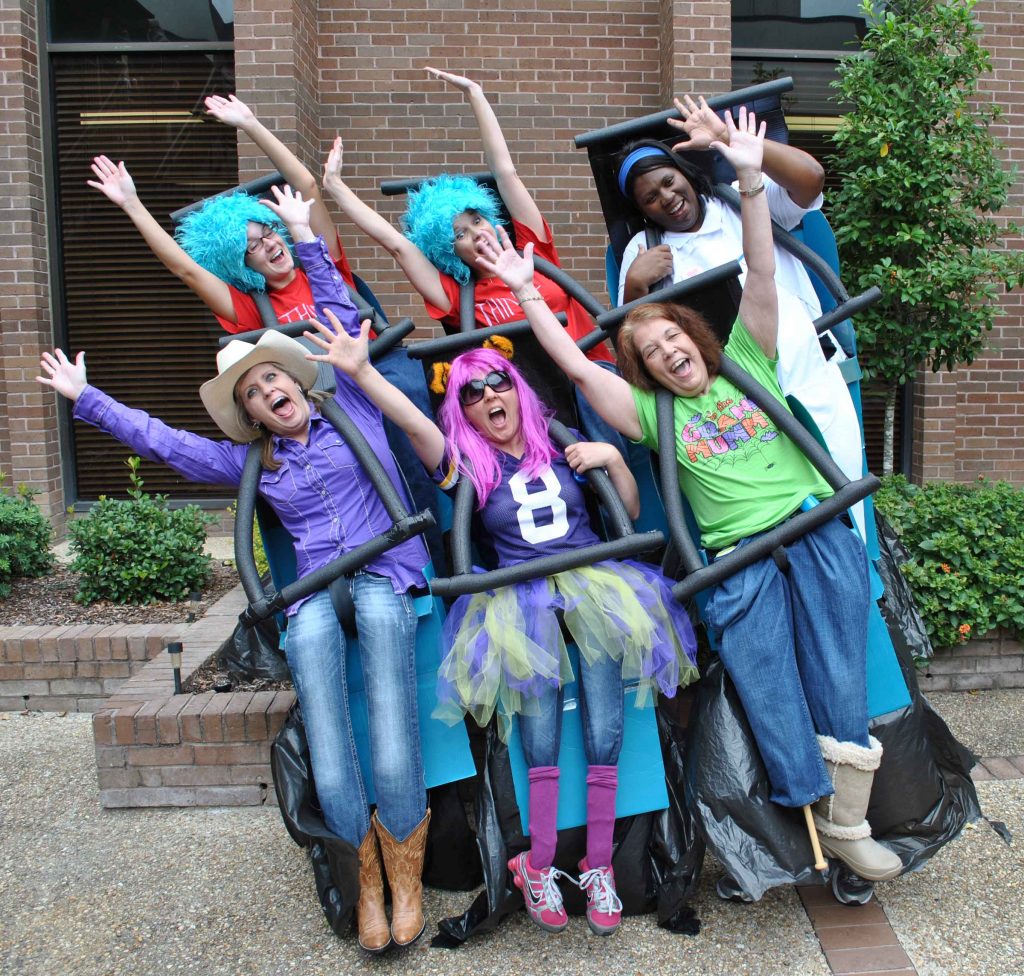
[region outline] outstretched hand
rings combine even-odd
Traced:
[[[233,94],[229,94],[226,98],[216,95],[208,96],[204,101],[208,114],[223,123],[238,129],[255,119],[255,115],[250,108]]]
[[[514,294],[532,283],[534,274],[533,253],[533,242],[527,244],[521,256],[515,250],[507,233],[502,226],[495,226],[498,244],[497,248],[487,235],[481,235],[476,244],[479,265],[491,274],[495,275],[503,281]]]
[[[53,353],[46,352],[42,354],[40,365],[45,375],[36,376],[37,382],[51,387],[63,396],[73,401],[77,400],[87,383],[84,351],[79,351],[73,364],[61,349],[57,348]]]
[[[447,82],[462,91],[468,95],[475,91],[482,91],[481,85],[467,77],[448,72],[429,66],[425,68],[432,76],[440,80]]]
[[[760,174],[762,167],[766,122],[758,124],[754,112],[748,112],[745,106],[741,106],[739,112],[739,123],[734,123],[731,113],[726,114],[725,120],[728,134],[728,142],[716,141],[712,142],[710,148],[718,151],[733,167],[739,176],[742,171],[753,174]]]
[[[137,194],[134,182],[122,160],[116,164],[106,156],[101,155],[94,158],[91,165],[92,172],[96,176],[96,180],[87,180],[87,185],[97,189],[116,205],[123,208],[128,201],[137,198]]]
[[[341,173],[343,161],[343,142],[341,136],[336,136],[332,147],[325,162],[322,181],[324,188],[329,190],[332,183],[337,185],[342,183]]]
[[[313,235],[310,229],[310,214],[314,201],[303,199],[301,192],[295,191],[287,184],[283,189],[274,184],[271,189],[275,200],[261,199],[260,203],[275,213],[285,225],[294,240],[311,240]]]
[[[726,123],[710,108],[702,95],[696,104],[690,95],[685,95],[682,100],[674,98],[674,104],[682,119],[667,119],[669,125],[684,132],[688,137],[687,141],[678,143],[672,146],[674,151],[697,151],[709,149],[713,142],[728,141],[728,131]]]
[[[307,353],[306,359],[318,362],[327,362],[347,375],[354,378],[368,363],[368,335],[371,323],[370,318],[361,321],[359,337],[354,337],[346,333],[339,320],[330,309],[324,308],[323,312],[330,322],[331,329],[319,322],[314,323],[318,333],[307,331],[302,334],[325,352],[321,354]]]

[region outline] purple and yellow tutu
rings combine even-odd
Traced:
[[[530,714],[538,693],[548,686],[560,686],[574,678],[558,618],[559,611],[583,658],[590,664],[606,656],[621,663],[623,682],[637,684],[636,704],[650,704],[656,691],[670,697],[699,676],[695,663],[696,641],[688,614],[673,598],[667,580],[653,567],[634,561],[607,561],[492,591],[458,597],[444,625],[445,646],[450,647],[438,674],[438,705],[433,715],[453,724],[469,714],[483,727],[497,711],[503,739],[507,734],[512,714]]]

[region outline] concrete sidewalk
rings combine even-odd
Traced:
[[[428,937],[412,948],[377,959],[366,958],[352,939],[338,940],[322,920],[304,853],[291,842],[275,809],[99,810],[89,715],[0,714],[0,973],[11,976],[188,973],[258,976],[376,972],[458,974],[713,974],[828,974],[832,971],[795,890],[775,889],[756,905],[725,904],[714,895],[718,866],[708,861],[695,905],[703,926],[698,937],[676,936],[657,928],[653,916],[627,919],[612,939],[592,937],[582,919],[573,919],[566,934],[546,937],[521,914],[457,951],[430,949]],[[1024,858],[1019,840],[1010,848],[982,821],[948,846],[919,873],[879,887],[877,897],[899,941],[921,975],[1024,976]],[[932,700],[965,743],[984,757],[1024,756],[1023,694],[1016,691],[936,695]],[[987,817],[1003,821],[1018,839],[1024,831],[1024,779],[981,781],[978,789]],[[435,930],[431,920],[463,911],[471,894],[427,891],[428,935]]]

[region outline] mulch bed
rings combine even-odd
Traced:
[[[87,606],[75,602],[74,597],[78,587],[78,575],[70,572],[66,566],[58,565],[51,574],[38,578],[19,578],[13,582],[11,596],[0,601],[0,626],[53,626],[182,623],[202,616],[218,600],[238,583],[238,574],[233,565],[214,561],[211,565],[211,579],[197,601],[159,602],[144,604],[116,604],[106,601],[98,601]]]

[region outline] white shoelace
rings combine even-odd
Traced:
[[[611,914],[622,911],[622,904],[616,893],[612,884],[610,872],[605,868],[600,868],[589,869],[581,875],[578,884],[580,889],[587,892],[596,904],[597,911],[603,914]]]
[[[557,883],[558,878],[567,878],[575,884],[575,880],[569,875],[551,866],[551,868],[544,870],[540,870],[540,891],[537,892],[535,883],[531,881],[531,894],[542,908],[558,912],[563,906],[563,899]]]

